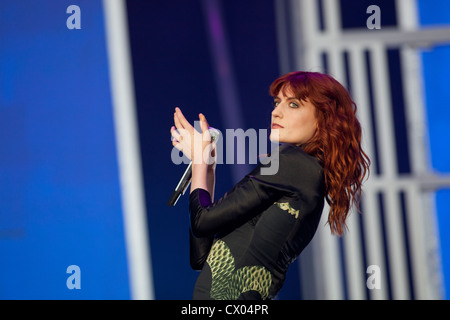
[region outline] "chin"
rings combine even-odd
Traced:
[[[269,137],[269,140],[274,143],[282,143],[279,138],[278,135],[272,135],[272,133]]]
[[[272,129],[270,134],[269,139],[271,142],[278,143],[283,143],[279,140],[282,140],[280,136],[280,134],[279,129]]]

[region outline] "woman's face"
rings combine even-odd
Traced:
[[[274,109],[272,114],[270,141],[277,141],[281,143],[288,143],[298,145],[303,144],[312,138],[317,128],[317,120],[315,116],[315,107],[308,99],[305,101],[300,101],[288,90],[284,94],[282,89],[274,100]]]

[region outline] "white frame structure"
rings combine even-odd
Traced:
[[[154,299],[154,293],[151,260],[150,255],[150,245],[148,232],[145,200],[143,183],[135,100],[130,49],[128,34],[128,27],[126,5],[125,0],[103,0],[110,78],[115,130],[116,134],[120,182],[126,247],[131,298],[135,300],[145,300]]]
[[[372,123],[376,124],[379,163],[382,169],[379,175],[372,173],[365,185],[362,199],[363,211],[362,216],[353,211],[347,222],[349,232],[341,239],[331,235],[326,220],[329,207],[325,208],[319,230],[311,244],[300,257],[300,274],[303,297],[309,299],[411,299],[413,286],[415,299],[443,299],[442,276],[440,266],[440,254],[433,199],[432,195],[437,189],[450,187],[450,176],[439,176],[430,171],[428,140],[423,93],[420,52],[421,48],[450,43],[450,27],[419,28],[418,24],[416,0],[396,0],[398,26],[394,28],[343,30],[341,23],[339,0],[321,0],[324,27],[321,31],[318,0],[277,0],[275,4],[277,22],[281,73],[294,70],[323,71],[322,55],[327,54],[329,73],[342,83],[347,83],[343,61],[344,52],[348,55],[348,66],[353,98],[358,106],[358,116],[363,128],[363,147],[371,159],[374,159],[375,151]],[[397,168],[394,120],[393,122],[389,69],[387,54],[389,48],[398,49],[400,53],[411,170],[410,174],[398,175]],[[366,283],[368,276],[367,269],[371,265],[380,266],[380,289],[368,289]],[[371,59],[374,119],[370,110],[368,78],[365,55],[368,51]],[[402,205],[399,194],[405,199]],[[384,222],[380,219],[383,210]]]

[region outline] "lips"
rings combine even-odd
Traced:
[[[273,129],[280,129],[284,127],[276,123],[273,123],[271,127]]]

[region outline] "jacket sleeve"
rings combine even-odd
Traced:
[[[193,235],[191,230],[189,230],[190,256],[190,265],[193,270],[201,270],[206,260],[212,245],[214,237],[210,237],[198,238]]]
[[[189,233],[190,260],[191,269],[196,270],[201,270],[206,260],[210,250],[214,238],[213,236],[205,237],[195,237],[190,228]],[[198,201],[200,202],[199,205],[207,205],[211,203],[210,194],[204,190],[202,190],[206,192],[199,196]]]

